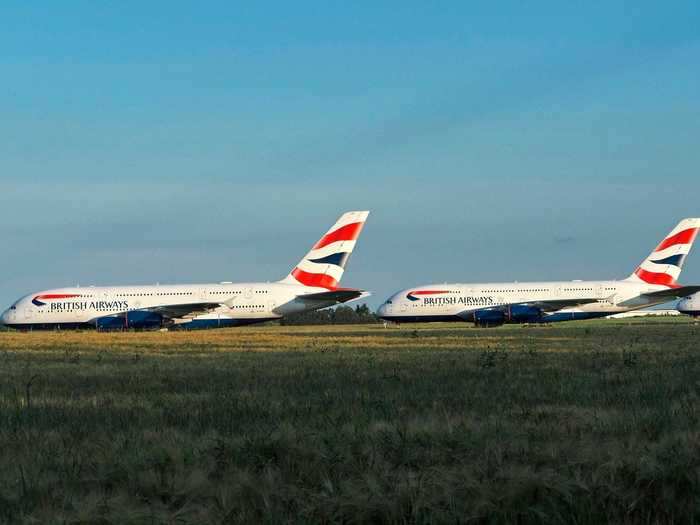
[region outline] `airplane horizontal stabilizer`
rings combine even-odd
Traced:
[[[655,292],[651,292],[643,294],[643,296],[653,298],[664,298],[666,297],[670,300],[677,298],[687,297],[696,293],[700,291],[700,286],[695,285],[693,286],[683,286],[676,288],[672,288]]]
[[[298,296],[298,299],[306,301],[316,301],[325,302],[329,301],[339,303],[343,303],[370,296],[370,293],[362,290],[348,289],[340,289],[331,291],[309,294]]]

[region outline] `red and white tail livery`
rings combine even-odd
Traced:
[[[337,222],[319,240],[299,263],[282,282],[290,284],[299,284],[309,287],[323,288],[329,290],[337,289],[346,265],[369,214],[369,211],[354,211],[343,214]]]
[[[700,229],[700,218],[689,218],[681,221],[642,263],[627,280],[671,287],[679,287],[677,282],[686,258],[690,251]]]

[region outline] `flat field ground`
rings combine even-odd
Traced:
[[[103,523],[321,523],[326,522],[421,523],[490,522],[663,523],[700,521],[700,328],[687,319],[585,322],[551,327],[479,329],[464,325],[313,327],[263,327],[213,331],[154,333],[0,333],[0,522]]]

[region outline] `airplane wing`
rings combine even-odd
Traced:
[[[655,292],[646,293],[642,296],[653,298],[667,298],[670,300],[678,298],[686,297],[694,294],[700,291],[700,286],[683,286],[678,288],[672,288]]]
[[[118,312],[103,317],[125,318],[137,312],[151,312],[161,315],[165,318],[172,319],[199,315],[207,313],[211,310],[219,307],[222,303],[188,303],[184,304],[176,304],[152,307],[146,307],[133,310]]]
[[[148,311],[160,314],[164,317],[172,319],[190,316],[195,316],[208,313],[212,310],[221,306],[221,303],[210,303],[204,302],[202,303],[193,303],[169,305],[145,308],[141,309],[141,311]]]
[[[596,302],[602,298],[597,297],[595,298],[560,299],[516,303],[506,306],[514,306],[519,305],[536,307],[540,309],[544,312],[552,312],[567,308],[579,306]]]
[[[362,290],[350,289],[338,289],[332,291],[309,294],[298,296],[298,299],[311,302],[327,302],[329,301],[339,303],[343,303],[356,300],[361,298],[368,297],[370,293]]]
[[[601,299],[598,297],[593,298],[557,299],[537,301],[527,301],[510,303],[492,306],[479,307],[463,311],[459,316],[467,319],[471,318],[475,312],[483,311],[494,312],[502,312],[509,315],[514,307],[521,307],[530,308],[534,310],[538,310],[543,313],[549,313],[558,311],[565,308],[574,307],[596,302]]]

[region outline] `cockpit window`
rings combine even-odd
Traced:
[[[387,304],[393,304],[392,300],[387,300]]]
[[[14,305],[10,307],[10,310],[16,310],[16,306]]]

